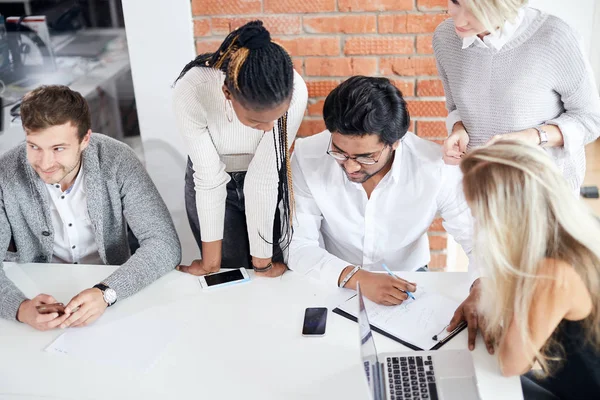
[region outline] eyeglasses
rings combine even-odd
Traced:
[[[362,165],[372,165],[376,164],[379,160],[383,152],[388,145],[386,144],[381,150],[371,156],[361,156],[351,157],[341,152],[330,150],[327,151],[328,156],[329,155],[338,161],[344,162],[350,159]],[[330,139],[329,149],[331,148],[332,140]]]

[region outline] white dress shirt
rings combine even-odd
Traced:
[[[63,192],[59,184],[46,184],[49,195],[50,210],[54,234],[53,263],[95,264],[103,264],[96,242],[93,228],[87,208],[87,199],[85,189],[83,168],[81,168],[72,186]]]
[[[369,270],[382,270],[383,262],[392,270],[414,271],[428,264],[430,253],[427,231],[438,213],[442,216],[445,229],[459,242],[469,257],[469,270],[472,280],[478,275],[471,257],[473,233],[473,220],[462,191],[462,176],[458,167],[443,164],[441,146],[408,132],[397,149],[391,169],[373,191],[369,199],[362,185],[350,181],[336,161],[327,154],[331,133],[325,132],[296,141],[292,163],[295,203],[294,235],[289,250],[288,264],[291,269],[337,285],[342,270],[349,265],[360,265]]]

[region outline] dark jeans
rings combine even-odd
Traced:
[[[222,259],[221,266],[225,268],[252,268],[245,211],[244,184],[246,172],[234,172],[229,174],[231,178],[226,187],[227,191],[222,248]],[[201,244],[200,226],[196,206],[196,196],[193,178],[194,171],[192,161],[188,158],[185,180],[185,196],[186,210],[190,226],[201,253],[202,249]],[[279,209],[275,213],[273,232],[273,261],[283,262],[283,255],[279,245],[281,235]],[[278,198],[278,204],[281,197],[281,192]]]

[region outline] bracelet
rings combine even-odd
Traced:
[[[343,281],[341,282],[339,286],[340,288],[344,288],[347,283],[357,271],[361,269],[361,267],[359,266],[355,266],[351,272],[347,274]]]
[[[273,265],[272,262],[268,262],[270,263],[265,267],[262,268],[258,268],[253,265],[253,269],[254,271],[259,273],[266,272],[272,269]]]

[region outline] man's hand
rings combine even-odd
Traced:
[[[37,307],[41,305],[59,303],[52,296],[44,294],[39,294],[39,295],[30,300],[23,301],[19,307],[17,314],[17,320],[28,325],[29,325],[38,330],[43,331],[54,329],[64,322],[70,315],[66,313],[59,317],[58,313],[42,314],[38,312]]]
[[[460,162],[462,157],[466,152],[469,141],[469,136],[462,123],[457,123],[453,132],[444,142],[443,147],[443,159],[446,164],[453,165],[458,165]]]
[[[272,263],[272,267],[269,271],[263,272],[256,272],[255,270],[255,275],[258,277],[278,277],[282,275],[286,272],[288,268],[287,268],[286,264],[279,262],[274,262]]]
[[[81,327],[89,325],[99,318],[104,312],[108,306],[104,299],[102,291],[97,288],[91,288],[83,291],[72,299],[65,308],[66,314],[70,314],[69,318],[60,325],[61,328],[72,327]]]
[[[405,292],[408,291],[412,292],[416,291],[416,284],[407,281],[398,277],[393,277],[384,273],[376,273],[364,270],[358,270],[345,287],[356,288],[356,282],[360,282],[361,291],[364,296],[377,303],[389,306],[400,304],[409,297]]]
[[[196,276],[200,276],[209,274],[217,272],[220,270],[220,265],[211,266],[205,265],[202,259],[196,259],[188,266],[183,264],[176,267],[177,270],[182,272],[191,274]]]
[[[470,350],[474,349],[478,330],[481,330],[484,337],[485,344],[489,354],[494,354],[494,342],[491,336],[486,336],[485,331],[485,320],[478,312],[478,306],[481,290],[481,284],[479,279],[477,279],[472,286],[470,294],[464,302],[458,307],[453,316],[447,329],[448,332],[453,331],[462,320],[466,321],[468,326],[468,346]]]

